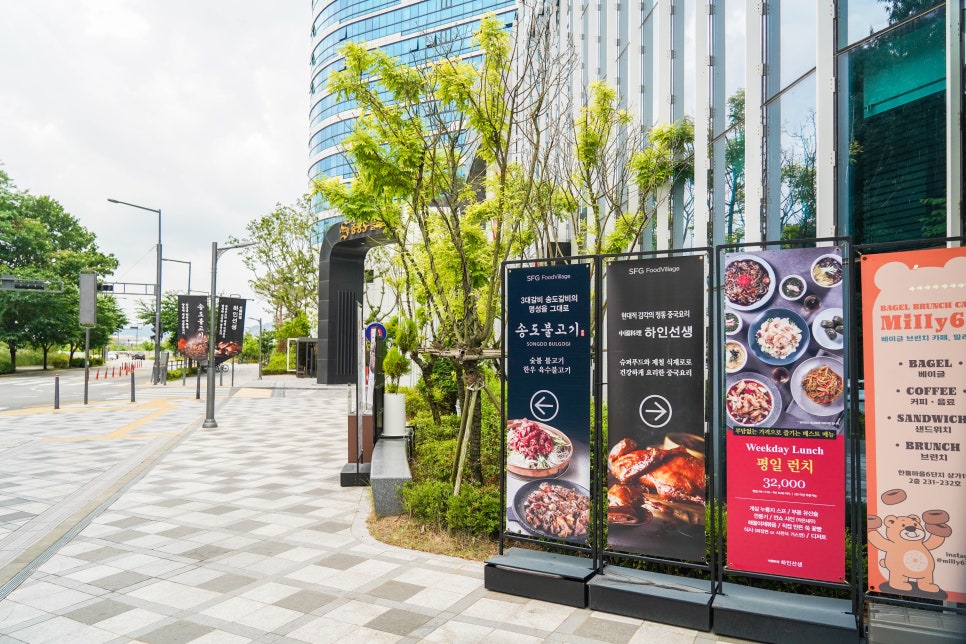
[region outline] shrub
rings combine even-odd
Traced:
[[[68,367],[69,363],[69,357],[65,355],[61,354],[56,354],[49,357],[49,366],[56,369],[64,369]]]
[[[446,515],[447,526],[452,530],[487,536],[492,536],[498,533],[502,518],[502,514],[499,500],[499,487],[493,485],[481,486],[463,485],[458,496],[450,497]]]
[[[83,368],[85,365],[83,356],[78,356],[73,358],[70,362],[70,366],[74,368]],[[103,358],[97,357],[92,356],[89,361],[90,367],[94,367],[103,366],[104,362]]]
[[[286,360],[287,358],[286,353],[282,352],[274,352],[267,363],[262,370],[263,375],[283,375],[288,373]]]
[[[452,496],[452,488],[448,481],[429,480],[421,482],[411,481],[406,483],[402,488],[403,507],[410,515],[415,520],[441,527],[445,525],[449,503]]]

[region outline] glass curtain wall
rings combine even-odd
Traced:
[[[712,69],[711,74],[711,162],[712,172],[711,189],[712,243],[717,244],[743,241],[744,226],[745,142],[745,67],[746,5],[745,0],[715,0],[712,5],[711,32]]]
[[[940,2],[879,3],[853,2],[839,5],[839,23],[848,25],[840,35],[837,65],[840,82],[838,159],[839,177],[839,223],[859,243],[942,237],[947,235],[946,172],[947,155],[946,144],[946,7]]]

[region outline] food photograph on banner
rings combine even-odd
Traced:
[[[966,252],[961,247],[862,255],[861,264],[864,333],[867,493],[868,591],[936,601],[966,602],[966,458],[961,447],[966,431]]]
[[[506,337],[507,357],[507,423],[505,435],[506,477],[505,533],[548,538],[580,545],[587,544],[590,532],[590,337],[590,264],[580,263],[569,265],[509,268],[506,279],[507,317]]]
[[[241,353],[244,336],[244,324],[246,300],[241,298],[220,297],[219,300],[218,331],[216,335],[215,356],[215,364],[220,364],[236,356]]]
[[[706,558],[705,536],[706,486],[705,411],[705,354],[706,264],[704,256],[609,261],[605,280],[607,359],[607,547],[616,551],[701,562]]]
[[[203,295],[178,295],[178,337],[177,344],[178,352],[184,356],[198,362],[206,361],[208,353],[208,338],[207,334],[208,318],[208,297]]]
[[[727,463],[728,533],[727,567],[737,570],[835,582],[844,580],[845,427],[847,392],[844,292],[846,274],[841,247],[823,247],[725,253],[722,281],[723,369],[725,373],[723,397]]]

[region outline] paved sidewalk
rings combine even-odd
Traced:
[[[0,642],[478,642],[693,642],[738,641],[704,633],[485,591],[482,563],[390,547],[371,539],[364,524],[371,507],[368,488],[340,488],[338,475],[345,462],[346,389],[288,377],[254,380],[253,369],[230,391],[221,388],[216,429],[201,429],[205,401],[174,397],[171,388],[154,396],[139,393],[139,402],[0,414]]]

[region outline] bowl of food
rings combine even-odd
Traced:
[[[780,415],[782,406],[780,394],[776,386],[772,383],[765,380],[758,374],[747,372],[729,379],[726,392],[725,401],[727,415],[735,426],[769,427],[775,423]]]
[[[748,347],[754,355],[767,364],[774,365],[787,365],[796,361],[807,349],[810,338],[809,326],[797,312],[788,309],[774,308],[764,312],[749,326],[748,337]]]
[[[729,310],[725,310],[724,315],[724,326],[726,335],[732,335],[738,332],[742,328],[743,324],[741,317],[734,311]]]
[[[749,254],[735,254],[728,257],[724,273],[724,295],[730,306],[739,311],[746,311],[758,309],[769,301],[774,293],[776,286],[775,274],[771,266],[765,261],[757,256]]]
[[[817,416],[832,416],[844,411],[845,386],[843,362],[834,356],[817,356],[802,362],[793,372],[790,383],[793,400],[807,413]]]
[[[747,352],[744,346],[739,342],[732,340],[728,340],[725,346],[725,368],[727,373],[737,373],[743,369],[747,361]]]
[[[571,542],[583,543],[587,541],[589,532],[590,496],[586,489],[572,482],[561,479],[527,481],[515,493],[513,503],[508,514],[508,519],[515,520],[524,530],[532,535]]]
[[[556,476],[564,472],[569,465],[573,454],[573,443],[562,431],[549,425],[524,418],[507,420],[507,470],[514,475],[524,478],[540,478]]]
[[[788,275],[782,279],[779,285],[779,292],[782,298],[789,301],[796,301],[802,298],[806,291],[806,284],[804,279],[798,275]]]
[[[811,330],[812,335],[821,347],[832,350],[839,350],[843,348],[844,340],[844,326],[843,309],[835,307],[820,311],[812,321]]]
[[[844,276],[842,258],[836,254],[824,254],[815,259],[811,266],[810,273],[813,283],[818,286],[824,288],[831,288],[840,284]]]

